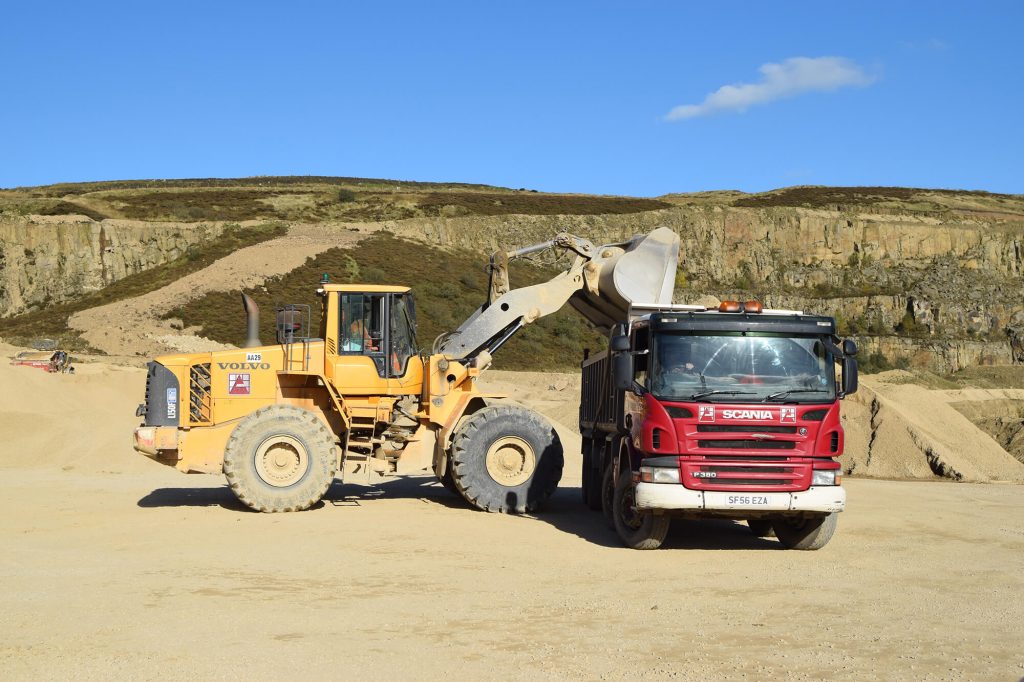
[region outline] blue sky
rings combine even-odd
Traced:
[[[345,3],[338,2],[6,3],[0,62],[0,187],[89,180],[310,174],[472,182],[555,191],[638,195],[717,189],[755,191],[800,184],[942,187],[1023,193],[1024,3],[859,2],[855,3],[549,2]]]

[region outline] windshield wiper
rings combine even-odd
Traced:
[[[761,402],[765,402],[794,393],[828,393],[828,391],[823,389],[787,389],[789,390],[780,391],[769,395],[763,398]]]
[[[692,395],[690,399],[693,400],[701,400],[701,399],[711,395],[756,395],[756,392],[731,390],[712,390],[708,391],[705,391],[698,393]]]

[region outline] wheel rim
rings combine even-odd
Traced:
[[[309,468],[309,456],[303,444],[292,436],[278,435],[267,439],[257,448],[254,459],[257,474],[267,484],[274,487],[287,487],[294,484],[303,478]]]
[[[620,518],[624,526],[632,530],[637,530],[643,524],[643,515],[635,509],[635,485],[630,485],[624,490],[621,502],[620,514]],[[628,472],[624,472],[619,475],[630,475]]]
[[[504,486],[516,486],[526,482],[533,474],[536,467],[536,458],[533,448],[524,440],[516,436],[506,436],[495,441],[488,450],[485,461],[488,474],[497,483]]]

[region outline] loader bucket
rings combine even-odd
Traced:
[[[569,303],[582,315],[606,333],[614,324],[627,321],[630,304],[668,304],[672,302],[679,251],[679,236],[669,228],[661,227],[646,235],[638,236],[625,243],[598,247],[596,255],[585,267],[585,285],[571,297]]]
[[[567,301],[588,320],[607,333],[613,325],[627,321],[631,304],[671,304],[679,246],[679,236],[668,228],[659,228],[645,236],[635,237],[626,242],[595,247],[589,241],[563,233],[550,242],[508,253],[501,253],[506,263],[510,255],[520,255],[547,248],[563,248],[578,255],[572,266],[547,282],[505,291],[492,301],[481,306],[454,332],[440,336],[433,351],[455,358],[473,358],[486,349],[488,357],[524,326],[561,309]],[[492,269],[500,266],[492,259]]]

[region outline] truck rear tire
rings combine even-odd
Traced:
[[[601,507],[605,520],[609,528],[616,529],[615,517],[613,508],[616,484],[614,474],[615,462],[611,459],[604,468],[601,480],[600,493]],[[628,477],[629,471],[627,470],[623,475]]]
[[[336,471],[336,455],[334,437],[319,418],[310,411],[288,405],[272,405],[259,409],[243,418],[233,431],[226,445],[224,459],[224,472],[231,489],[238,499],[251,508],[263,512],[304,511],[321,499],[333,481]]]
[[[453,437],[450,460],[455,484],[465,499],[480,510],[507,513],[524,513],[534,511],[552,495],[561,477],[564,460],[560,439],[549,423],[534,412],[515,406],[502,405],[484,408],[468,417]]]
[[[598,511],[602,510],[601,483],[601,469],[594,466],[594,450],[596,446],[590,439],[584,439],[582,447],[582,465],[581,486],[583,503],[591,510]]]
[[[667,535],[671,521],[670,517],[662,515],[657,516],[650,512],[640,512],[634,508],[634,495],[635,489],[630,470],[622,471],[615,486],[613,507],[615,528],[620,538],[628,548],[642,550],[659,549]]]
[[[773,526],[776,535],[782,544],[788,549],[809,550],[817,550],[823,547],[828,543],[835,531],[837,526],[838,513],[833,512],[823,515],[793,519],[780,518],[773,521]]]

